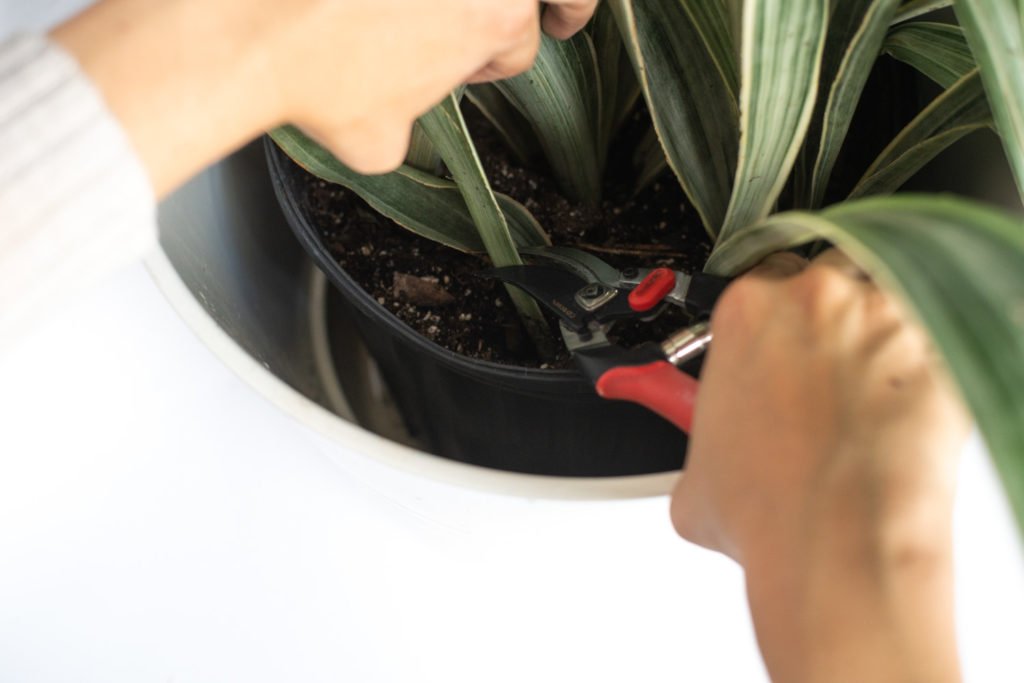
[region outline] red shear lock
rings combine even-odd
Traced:
[[[676,277],[675,272],[668,268],[662,267],[651,271],[629,294],[628,301],[632,310],[643,313],[649,311],[663,302],[666,296],[672,292],[676,285]]]
[[[530,265],[494,269],[484,274],[521,288],[539,301],[558,317],[563,338],[581,371],[593,384],[597,393],[604,398],[630,401],[644,406],[668,420],[681,430],[689,432],[698,385],[696,380],[677,368],[705,351],[713,338],[709,326],[701,319],[709,313],[730,280],[700,273],[692,275],[669,269],[619,271],[595,256],[575,249],[562,247],[525,248],[522,253],[531,259]],[[697,323],[673,335],[661,344],[651,343],[628,349],[611,342],[608,335],[618,320],[657,317],[663,304],[671,304],[687,310]]]

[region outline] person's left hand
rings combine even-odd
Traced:
[[[599,0],[547,0],[542,19],[538,0],[306,0],[291,2],[252,3],[248,0],[104,0],[82,15],[56,30],[53,36],[77,58],[125,129],[149,173],[158,194],[164,194],[206,165],[266,130],[290,122],[302,128],[357,172],[380,173],[395,169],[406,157],[413,122],[462,82],[509,78],[531,67],[541,41],[541,27],[555,37],[567,38],[587,24]]]

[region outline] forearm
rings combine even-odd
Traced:
[[[760,553],[747,563],[748,597],[761,649],[773,680],[781,682],[915,682],[940,683],[960,680],[954,625],[952,557],[948,509],[927,511],[928,519],[887,524],[883,531],[869,530],[874,522],[836,524],[820,527],[843,531],[826,536],[811,534],[803,546]]]
[[[261,44],[280,31],[283,12],[274,8],[278,3],[199,2],[195,0],[105,0],[58,29],[51,36],[77,59],[85,73],[90,77],[125,130],[148,173],[158,196],[166,193],[206,165],[225,155],[276,122],[277,110],[274,89],[260,86],[267,66],[261,61]]]

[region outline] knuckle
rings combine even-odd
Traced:
[[[837,270],[830,268],[809,268],[798,276],[791,279],[788,285],[792,297],[802,310],[816,320],[826,317],[850,297],[856,284]]]
[[[696,542],[698,535],[698,525],[695,524],[696,513],[689,504],[689,499],[685,494],[681,493],[677,489],[676,493],[672,496],[670,506],[670,520],[677,534],[682,538]]]
[[[403,124],[394,124],[385,126],[361,126],[349,131],[338,139],[331,147],[338,157],[353,170],[363,175],[378,175],[393,171],[403,163],[407,154],[411,135],[411,125]]]
[[[538,27],[538,6],[535,2],[517,0],[500,2],[495,10],[495,15],[493,19],[493,28],[498,34],[499,39],[512,43],[519,42],[531,29]]]
[[[536,47],[517,52],[509,65],[510,75],[518,75],[530,70],[532,67],[536,58]]]
[[[768,284],[753,278],[740,278],[728,286],[720,298],[713,312],[711,320],[712,327],[718,330],[748,326],[751,322],[752,313],[762,308]]]
[[[596,8],[596,0],[576,0],[563,2],[549,6],[545,14],[545,31],[555,37],[561,39],[567,39],[583,28],[592,16]]]

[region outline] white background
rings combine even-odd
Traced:
[[[141,265],[124,270],[54,315],[0,360],[0,682],[429,681],[758,681],[764,678],[745,609],[741,575],[730,562],[677,540],[668,526],[665,499],[599,503],[554,503],[488,495],[426,481],[387,468],[292,421],[224,367],[172,311]],[[1024,681],[1024,558],[997,482],[977,446],[965,458],[956,530],[961,647],[971,681]],[[74,3],[0,2],[6,18]]]

